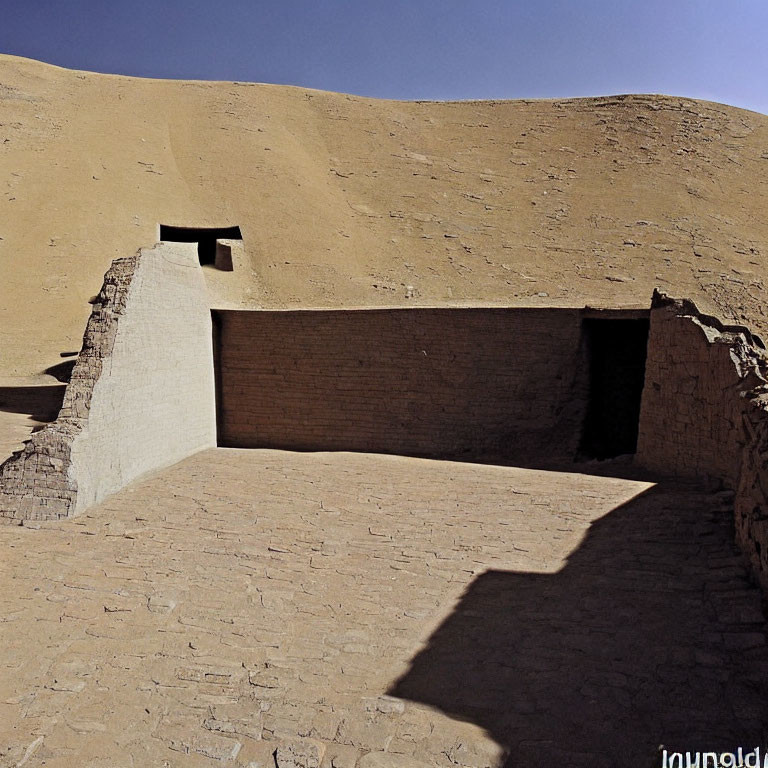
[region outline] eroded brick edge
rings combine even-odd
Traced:
[[[722,446],[722,450],[735,450],[738,454],[738,470],[735,484],[726,477],[718,478],[726,484],[734,486],[734,516],[736,541],[744,556],[755,580],[761,587],[764,595],[768,596],[768,382],[768,362],[763,341],[743,326],[722,324],[718,319],[700,312],[693,301],[672,298],[655,291],[651,308],[671,312],[681,318],[686,318],[700,326],[710,345],[725,345],[735,374],[729,385],[722,390],[722,409],[731,411],[741,423],[733,424],[740,432],[738,442],[731,446]]]
[[[84,335],[82,348],[65,391],[63,403],[56,420],[32,435],[21,451],[16,452],[0,465],[0,517],[16,520],[49,520],[67,517],[74,512],[77,495],[77,480],[72,470],[71,446],[87,425],[94,386],[101,376],[104,360],[112,354],[120,317],[125,313],[129,290],[142,255],[138,253],[130,257],[116,259],[105,275],[103,284],[95,302]]]

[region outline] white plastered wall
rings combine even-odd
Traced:
[[[120,317],[111,354],[104,358],[101,373],[94,386],[86,426],[72,444],[70,473],[77,481],[76,513],[118,490],[143,473],[170,465],[216,443],[215,393],[211,320],[204,277],[197,258],[195,244],[160,243],[151,249],[143,249],[127,294],[125,308]]]

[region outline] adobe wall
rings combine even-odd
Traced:
[[[659,474],[716,481],[735,491],[734,506],[736,539],[756,579],[768,596],[768,386],[766,382],[767,363],[762,342],[744,327],[723,325],[717,319],[701,314],[692,302],[673,300],[655,293],[652,308],[645,385],[642,402],[636,463]]]
[[[692,302],[673,300],[655,293],[651,314],[646,372],[641,407],[636,464],[662,475],[706,479],[723,483],[726,487],[735,488],[739,480],[745,436],[742,418],[748,403],[742,396],[763,381],[760,371],[762,363],[753,338],[747,329],[736,326],[724,326],[715,319],[701,314]]]
[[[765,385],[757,389],[750,400],[745,413],[746,445],[743,454],[740,480],[734,503],[736,538],[749,563],[750,567],[763,589],[764,593],[768,597],[768,395]]]
[[[219,444],[240,447],[267,447],[304,450],[345,450],[448,457],[506,457],[525,462],[537,455],[573,458],[584,415],[587,374],[581,344],[581,311],[565,309],[439,309],[411,308],[388,310],[219,312]]]
[[[19,519],[53,519],[72,515],[117,490],[146,471],[166,466],[215,443],[215,394],[212,360],[212,331],[205,284],[193,245],[162,243],[128,258],[117,259],[107,273],[87,326],[82,347],[57,420],[33,435],[23,450],[0,466],[0,516]]]

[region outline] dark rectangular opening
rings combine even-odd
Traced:
[[[198,254],[201,265],[214,265],[216,261],[216,241],[220,239],[243,240],[239,226],[212,228],[195,228],[171,226],[160,224],[160,240],[170,242],[198,243]],[[231,262],[227,271],[231,271]]]
[[[212,330],[212,344],[214,368],[214,385],[216,417],[216,423],[217,445],[221,445],[222,425],[222,372],[221,359],[222,337],[222,324],[220,311],[211,310]]]
[[[645,318],[619,319],[585,318],[582,325],[589,375],[589,389],[587,409],[580,446],[580,453],[583,458],[606,459],[636,452],[641,400],[644,382],[649,328],[649,320]]]

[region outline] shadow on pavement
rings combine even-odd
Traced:
[[[554,574],[488,571],[471,582],[455,610],[432,635],[426,648],[415,656],[409,671],[391,687],[389,694],[429,705],[481,726],[508,751],[507,768],[661,766],[660,744],[675,751],[733,751],[739,746],[752,748],[768,744],[768,653],[760,593],[750,582],[734,544],[730,512],[717,497],[674,485],[657,485],[596,522],[563,569]]]

